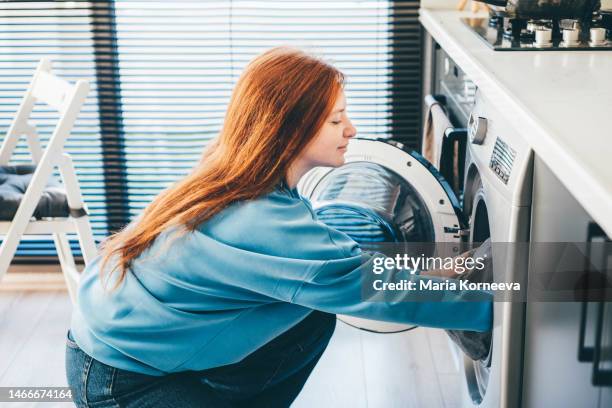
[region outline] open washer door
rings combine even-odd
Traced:
[[[387,242],[432,242],[459,243],[465,226],[459,203],[450,186],[429,162],[415,152],[410,153],[391,143],[382,140],[354,139],[350,142],[345,158],[345,164],[339,168],[317,167],[303,176],[298,185],[298,190],[302,196],[309,199],[319,220],[345,233],[359,243],[364,251],[378,243]],[[410,329],[414,326],[371,320],[342,315],[337,317],[348,324],[369,331],[389,333]]]

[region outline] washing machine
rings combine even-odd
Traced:
[[[486,98],[478,93],[468,124],[469,143],[466,150],[465,177],[462,204],[449,184],[435,167],[416,152],[409,152],[400,144],[384,140],[354,139],[350,142],[343,166],[336,168],[315,168],[305,175],[297,186],[300,194],[310,200],[319,220],[348,234],[366,250],[379,242],[427,242],[444,243],[481,242],[489,238],[495,243],[526,242],[529,236],[531,193],[532,153],[528,145]],[[483,361],[473,361],[454,347],[460,366],[461,394],[456,397],[464,406],[513,407],[519,405],[523,319],[523,307],[521,302],[495,302],[494,311],[494,326],[489,354]],[[508,251],[494,262],[495,280],[518,281],[517,271],[526,272],[527,260]],[[343,316],[337,316],[341,320],[360,329],[382,333],[391,333],[412,328],[411,326]]]
[[[424,154],[431,150],[431,143],[435,148],[431,162],[452,185],[462,204],[463,211],[469,221],[467,241],[481,242],[488,238],[494,240],[496,281],[503,281],[507,262],[521,263],[516,259],[519,255],[525,257],[525,253],[509,253],[512,247],[504,242],[527,242],[531,199],[529,193],[531,182],[531,153],[521,138],[516,136],[511,127],[494,108],[494,101],[488,101],[478,92],[475,84],[452,59],[449,55],[430,38],[430,71],[434,74],[425,90],[424,106],[426,115],[422,147]],[[463,406],[513,406],[519,403],[511,400],[512,394],[519,388],[517,369],[505,369],[508,364],[503,358],[512,354],[511,349],[502,349],[503,333],[513,333],[511,337],[521,339],[521,326],[520,322],[511,327],[511,319],[499,318],[505,313],[516,316],[520,315],[520,310],[513,313],[513,308],[497,302],[495,306],[495,328],[489,353],[483,361],[473,361],[462,353],[458,346],[449,341],[449,345],[454,355],[456,368],[461,374],[461,383],[455,386],[463,392],[457,399],[463,401]],[[499,382],[514,377],[513,383],[502,387]],[[508,277],[513,281],[518,281],[518,277]]]
[[[442,48],[436,47],[432,44],[432,57],[430,61],[429,68],[433,74],[432,81],[422,90],[425,96],[423,100],[424,115],[420,151],[433,164],[450,184],[460,200],[462,200],[465,177],[465,158],[467,135],[467,122],[474,104],[476,85]]]
[[[513,129],[512,123],[496,108],[496,103],[477,90],[475,97],[475,102],[467,123],[468,135],[463,196],[463,212],[469,216],[469,240],[479,243],[490,237],[493,244],[494,281],[499,282],[519,282],[523,290],[514,297],[508,296],[494,302],[494,327],[489,355],[481,361],[474,361],[463,355],[462,360],[464,382],[462,400],[465,407],[477,406],[486,407],[517,407],[521,405],[522,359],[525,320],[524,316],[529,258],[529,245],[533,175],[533,152],[523,137]]]
[[[351,236],[365,250],[375,250],[379,243],[432,243],[437,242],[460,243],[466,227],[460,204],[450,186],[435,168],[418,153],[405,150],[401,144],[390,141],[354,138],[349,144],[344,165],[337,168],[315,168],[303,176],[298,185],[299,194],[309,199],[319,220]],[[414,326],[356,318],[349,316],[338,316],[341,321],[361,329],[381,333],[392,333],[410,329]],[[451,246],[456,254],[460,254],[460,246]]]

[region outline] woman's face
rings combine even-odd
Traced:
[[[309,168],[320,166],[338,167],[344,164],[344,154],[346,153],[349,140],[356,135],[356,130],[347,116],[346,101],[344,91],[340,90],[339,94],[331,113],[326,119],[320,131],[309,144],[302,153],[300,157],[304,164]]]

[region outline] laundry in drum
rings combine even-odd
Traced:
[[[374,249],[378,243],[415,242],[433,242],[435,238],[431,217],[421,196],[406,180],[384,166],[369,162],[351,162],[329,172],[319,183],[311,195],[311,202],[319,220],[336,229],[345,233],[361,245],[364,250]]]
[[[453,342],[457,344],[462,351],[473,360],[477,361],[486,359],[489,355],[491,346],[492,335],[492,331],[482,332],[455,330],[446,330],[446,332]],[[485,267],[481,269],[474,269],[461,276],[461,279],[466,279],[472,282],[489,282],[493,281],[493,271],[492,248],[490,239],[487,239],[475,250],[471,256],[475,258],[485,259]]]

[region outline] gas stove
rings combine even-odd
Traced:
[[[592,20],[586,22],[574,19],[527,20],[527,19],[510,18],[492,13],[489,18],[461,18],[463,22],[489,45],[494,51],[559,51],[563,50],[570,51],[612,51],[612,17],[608,14],[600,15],[595,13]]]

